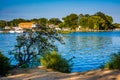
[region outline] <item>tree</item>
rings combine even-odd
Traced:
[[[38,19],[34,18],[35,19],[31,19],[30,21],[38,23]]]
[[[40,18],[39,20],[38,18],[38,24],[42,26],[46,26],[48,22],[48,19],[44,18]]]
[[[2,20],[0,20],[0,28],[4,28],[6,25],[6,21]]]
[[[80,15],[79,24],[80,25],[81,25],[83,29],[87,29],[96,30],[104,30],[113,29],[114,26],[112,24],[113,20],[111,16],[105,15],[105,14],[101,12],[97,12],[96,14],[92,15],[87,14],[85,15]]]
[[[62,21],[58,18],[53,18],[49,19],[49,24],[59,25]]]
[[[89,28],[95,30],[99,30],[100,28],[100,24],[101,26],[104,22],[104,21],[101,17],[93,15],[94,16],[89,17],[89,18],[88,22],[89,20],[88,24]],[[91,24],[92,24],[92,25],[91,26]]]
[[[42,26],[46,26],[48,22],[48,19],[46,18],[38,18],[40,19],[33,18],[35,19],[31,19],[31,21],[36,23]]]
[[[60,27],[61,29],[66,27],[64,23],[60,23],[59,25],[59,29]]]
[[[1,51],[0,52],[0,77],[1,75],[4,76],[8,73],[8,71],[10,68],[10,64],[9,60],[6,56],[5,57]]]
[[[80,17],[79,24],[79,25],[83,27],[81,28],[85,28],[84,29],[88,27],[88,17],[82,17],[81,19]]]
[[[120,24],[118,23],[114,23],[113,26],[113,28],[120,28]]]
[[[104,22],[101,26],[100,24],[101,29],[105,30],[112,29],[113,28],[112,24],[113,20],[111,16],[105,15],[105,14],[101,12],[97,12],[96,14],[93,14],[100,17],[104,20]]]
[[[24,64],[30,64],[32,62],[33,64],[35,60],[36,61],[41,56],[43,56],[41,55],[49,51],[56,50],[57,50],[57,48],[54,44],[55,40],[61,41],[61,38],[60,38],[55,30],[51,29],[48,27],[38,26],[34,31],[30,30],[26,31],[26,33],[19,35],[16,40],[17,40],[17,45],[16,43],[15,48],[13,51],[9,52],[14,55],[14,57],[18,63],[17,65],[20,66]]]
[[[8,26],[12,26],[13,27],[18,26],[19,23],[29,21],[21,18],[17,19],[13,19],[11,22],[10,20]]]
[[[76,29],[77,26],[78,28],[78,15],[76,14],[71,14],[67,16],[62,18],[64,21],[65,26],[66,26],[72,29]]]

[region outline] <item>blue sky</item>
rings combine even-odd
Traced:
[[[62,19],[61,18],[66,16],[72,13],[81,14],[81,13],[86,14],[93,14],[99,11],[100,11],[113,17],[114,21],[115,22],[116,22],[120,23],[120,0],[0,0],[0,21],[1,19],[4,20],[11,20],[15,18],[20,18],[29,19],[36,18],[40,18],[44,17],[49,19],[55,17]]]

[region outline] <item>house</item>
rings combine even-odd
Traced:
[[[68,31],[72,29],[69,28],[62,28],[63,31]]]
[[[60,31],[62,29],[58,27],[56,28],[55,29],[55,30]]]
[[[76,31],[80,31],[81,30],[81,26],[78,26],[76,29]]]
[[[53,24],[49,24],[48,27],[53,28],[54,28],[55,25]]]
[[[3,29],[8,30],[10,30],[12,28],[8,26],[4,26],[6,27]]]
[[[19,23],[18,26],[19,28],[26,29],[31,29],[37,26],[36,25],[36,24],[32,22],[21,22],[23,23]]]

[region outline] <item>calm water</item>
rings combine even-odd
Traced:
[[[55,44],[58,46],[59,52],[61,54],[66,58],[69,59],[73,57],[73,56],[75,57],[72,61],[73,65],[72,70],[72,72],[81,72],[91,70],[97,69],[103,64],[109,60],[109,56],[112,54],[117,52],[120,51],[120,31],[115,31],[111,32],[76,32],[68,34],[63,35],[63,40],[64,38],[65,45],[62,45],[58,43]],[[4,55],[8,56],[7,52],[12,49],[13,49],[15,43],[16,43],[15,41],[17,34],[0,34],[0,50],[1,50],[6,54]]]

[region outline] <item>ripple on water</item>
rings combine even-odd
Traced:
[[[65,43],[64,51],[60,51],[63,49],[59,49],[60,52],[65,54],[63,55],[67,57],[65,58],[69,58],[73,56],[77,58],[74,58],[72,62],[73,62],[72,72],[77,72],[81,71],[79,72],[86,71],[95,69],[99,69],[98,68],[109,60],[111,54],[116,53],[120,51],[120,31],[115,31],[117,32],[113,31],[115,32],[85,32],[87,33],[83,32],[76,32],[69,34],[64,35],[64,40],[66,44]],[[58,47],[60,46],[59,44]]]
[[[62,45],[57,42],[56,43],[56,44],[58,48],[59,53],[64,57],[69,60],[69,59],[73,58],[73,59],[72,60],[73,65],[72,68],[72,72],[81,72],[91,70],[98,69],[98,68],[109,60],[111,54],[116,53],[120,51],[120,31],[115,31],[113,32],[76,32],[68,34],[64,34],[63,37],[65,44],[66,45]],[[1,49],[4,53],[4,54],[8,56],[8,51],[12,49],[14,46],[16,42],[16,39],[15,39],[17,35],[15,34],[0,34],[0,51]]]

